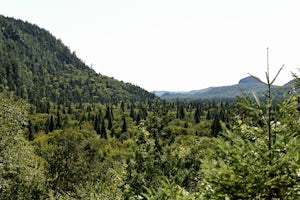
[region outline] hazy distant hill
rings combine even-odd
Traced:
[[[254,78],[250,76],[249,76],[247,77],[246,77],[240,80],[238,84],[257,84],[260,82]]]
[[[70,52],[70,49],[63,44],[62,41],[58,40],[47,31],[29,23],[11,18],[0,16],[0,92],[5,92],[10,91],[23,98],[27,99],[32,103],[38,104],[39,102],[48,100],[62,103],[70,101],[75,102],[116,102],[121,100],[136,101],[143,101],[155,98],[153,94],[137,86],[114,79],[97,73],[78,58],[75,53]]]
[[[267,89],[266,85],[265,85],[261,83],[257,80],[249,76],[244,78],[240,80],[238,84],[227,86],[215,87],[211,87],[204,89],[200,90],[196,90],[188,92],[182,92],[154,91],[154,95],[155,94],[161,98],[166,99],[177,99],[175,98],[184,99],[232,99],[238,96],[240,96],[244,94],[248,95],[252,95],[253,90],[254,91],[258,94],[260,94],[266,91]],[[289,83],[282,87],[278,86],[273,86],[273,89],[276,90],[278,89],[278,95],[282,94],[285,91],[289,88],[291,88],[291,84]],[[279,89],[282,88],[282,90]]]

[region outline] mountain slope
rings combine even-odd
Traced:
[[[0,16],[0,92],[4,92],[11,91],[20,97],[27,99],[32,103],[37,104],[41,101],[46,100],[62,103],[70,101],[75,102],[117,102],[121,100],[127,101],[143,101],[155,98],[153,94],[137,86],[114,79],[97,73],[86,65],[59,40],[54,37],[47,31],[29,23],[2,16]]]
[[[267,91],[267,86],[261,83],[257,80],[249,76],[244,78],[240,80],[238,84],[227,86],[216,87],[212,87],[200,90],[188,92],[169,92],[165,91],[164,93],[158,91],[153,93],[164,99],[173,99],[177,98],[182,99],[232,99],[238,96],[240,96],[244,94],[247,95],[251,95],[254,90],[257,94],[261,94]],[[292,86],[287,84],[286,85],[282,87],[278,86],[272,86],[273,90],[277,90],[283,89],[276,94],[280,95],[283,92],[288,90]]]

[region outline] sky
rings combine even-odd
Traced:
[[[267,69],[267,47],[269,51],[269,66],[271,78],[275,76],[280,67],[285,65],[275,84],[282,85],[292,79],[291,72],[300,74],[300,0],[294,0],[135,0],[0,0],[0,14],[6,16],[27,21],[47,30],[71,49],[77,56],[98,73],[137,85],[149,91],[159,90],[180,91],[188,91],[210,87],[236,84],[240,79],[252,74],[264,80]]]

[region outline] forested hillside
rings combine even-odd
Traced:
[[[47,101],[62,103],[71,102],[119,102],[120,100],[139,101],[151,100],[155,97],[150,93],[137,86],[114,79],[97,73],[92,69],[87,66],[73,53],[61,41],[56,39],[47,31],[29,23],[2,16],[0,16],[0,92],[11,91],[18,96],[28,100],[39,108]]]
[[[0,112],[0,200],[27,199],[59,199],[124,200],[141,199],[154,200],[169,199],[173,200],[232,199],[300,199],[300,193],[300,95],[296,92],[300,85],[300,78],[295,75],[295,81],[290,82],[291,87],[278,98],[274,94],[278,94],[272,85],[273,79],[267,75],[267,82],[262,85],[264,94],[258,93],[251,97],[242,95],[233,99],[203,100],[164,100],[157,98],[139,87],[97,74],[73,54],[62,43],[51,36],[48,32],[28,23],[0,16],[1,21],[0,42],[1,73]]]

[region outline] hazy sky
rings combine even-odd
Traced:
[[[150,91],[155,90],[164,90],[183,91],[205,88],[205,87],[235,84],[249,73],[264,78],[266,69],[266,50],[269,46],[269,55],[270,70],[273,75],[284,63],[285,67],[276,83],[280,85],[291,79],[291,71],[299,74],[300,62],[300,0],[294,0],[25,0],[0,0],[0,14],[28,21],[48,30],[56,37],[60,39],[86,63],[99,73],[138,85]]]

